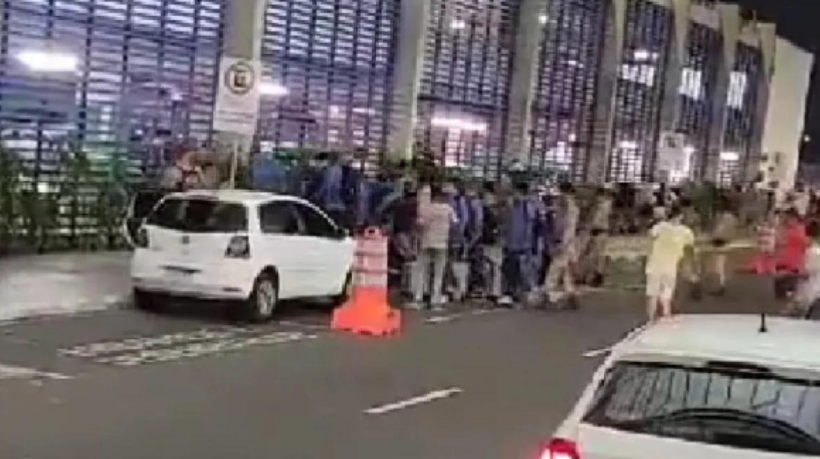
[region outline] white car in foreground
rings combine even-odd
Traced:
[[[355,246],[354,241],[318,208],[299,198],[262,192],[221,190],[175,193],[164,197],[146,219],[137,234],[131,269],[136,306],[145,309],[157,308],[161,296],[186,297],[221,300],[237,300],[244,305],[248,318],[254,321],[265,321],[273,315],[280,300],[297,298],[334,297],[340,300],[348,293],[352,280],[351,272]]]
[[[766,319],[767,331],[761,332],[761,318],[754,316],[708,316],[683,316],[668,320],[633,335],[614,347],[571,413],[540,454],[542,459],[789,459],[820,456],[820,323],[777,318]]]

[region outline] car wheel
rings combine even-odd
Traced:
[[[247,315],[249,320],[255,323],[262,323],[270,320],[276,311],[279,301],[279,288],[277,279],[271,274],[263,273],[255,282],[253,291],[248,301],[247,308]]]
[[[157,294],[136,289],[133,292],[133,298],[135,307],[141,311],[158,312],[161,310],[161,305]]]

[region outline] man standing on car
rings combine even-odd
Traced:
[[[667,219],[654,225],[650,231],[652,246],[646,268],[646,277],[647,313],[649,322],[655,322],[661,317],[672,317],[672,303],[676,287],[679,263],[687,253],[693,251],[695,239],[693,231],[682,223],[683,214],[680,207],[676,206],[669,210]]]

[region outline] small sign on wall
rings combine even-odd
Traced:
[[[225,56],[221,60],[213,123],[214,130],[222,132],[229,132],[244,135],[253,135],[256,130],[260,101],[261,63],[257,61]]]

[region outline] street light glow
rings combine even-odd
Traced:
[[[728,151],[724,151],[720,153],[720,159],[724,161],[737,161],[740,159],[740,155],[738,152]]]
[[[77,57],[70,54],[32,50],[28,50],[20,53],[16,56],[18,60],[31,70],[39,72],[69,72],[76,71],[79,63]]]
[[[461,30],[465,29],[467,26],[467,22],[461,19],[456,19],[451,22],[450,26],[452,30]]]
[[[436,117],[431,120],[431,124],[434,126],[457,130],[472,132],[486,132],[487,128],[487,125],[483,123],[478,123],[463,119],[453,118]]]
[[[263,82],[260,86],[260,93],[265,96],[279,97],[287,95],[289,92],[289,90],[281,84],[269,82]]]

